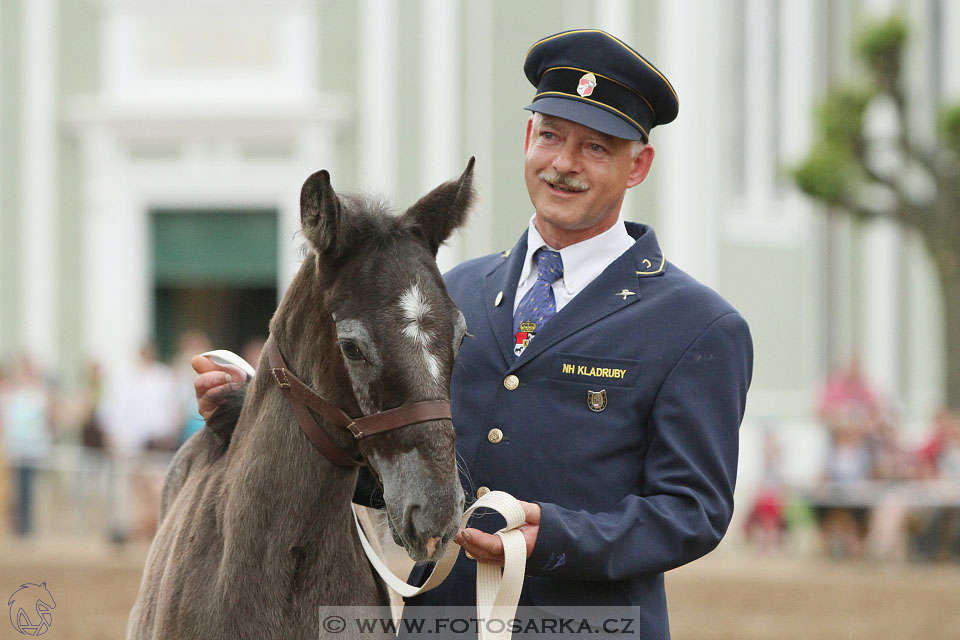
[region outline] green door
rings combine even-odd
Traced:
[[[206,335],[215,348],[226,348],[241,354],[246,344],[267,337],[269,320],[277,304],[278,255],[277,250],[277,211],[272,209],[155,209],[151,211],[154,294],[154,330],[160,357],[168,360],[175,352],[179,338],[187,331],[197,331]]]

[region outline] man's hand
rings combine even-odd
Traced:
[[[195,380],[195,391],[198,402],[199,413],[204,420],[209,420],[223,401],[224,394],[228,391],[241,389],[246,381],[246,374],[238,368],[231,365],[225,365],[217,364],[207,357],[197,355],[192,358],[191,366],[199,374]]]
[[[473,528],[460,530],[453,540],[458,544],[478,562],[503,566],[504,558],[502,542],[499,537],[493,534],[488,534]],[[526,522],[517,529],[523,533],[526,545],[526,556],[530,557],[537,539],[541,515],[541,507],[536,503],[518,501],[524,510]]]

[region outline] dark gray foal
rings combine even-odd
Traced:
[[[217,430],[213,424],[194,435],[178,452],[166,477],[159,529],[149,553],[138,598],[130,617],[128,639],[318,638],[320,605],[386,605],[386,589],[373,573],[357,539],[349,504],[357,482],[357,468],[337,466],[318,453],[300,427],[263,355],[234,429]],[[306,180],[301,193],[301,221],[309,252],[272,318],[270,332],[291,371],[331,403],[354,418],[421,401],[449,399],[449,384],[454,359],[466,331],[465,320],[448,296],[435,263],[437,248],[465,219],[473,198],[471,161],[461,178],[441,185],[399,216],[389,215],[383,206],[357,197],[337,197],[324,170]],[[457,528],[464,498],[456,471],[453,426],[448,419],[417,423],[360,440],[321,419],[318,424],[347,455],[365,461],[382,483],[391,534],[416,561],[440,557]]]

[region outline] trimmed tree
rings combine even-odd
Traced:
[[[888,219],[919,233],[934,263],[943,298],[946,356],[945,399],[950,408],[960,411],[960,105],[940,105],[937,134],[934,141],[923,140],[911,132],[908,117],[908,98],[902,83],[901,63],[908,34],[907,23],[896,16],[865,28],[857,42],[856,53],[870,71],[869,82],[862,85],[849,84],[832,88],[816,110],[817,139],[803,163],[793,170],[793,178],[802,191],[828,205],[831,211],[846,213],[861,221]],[[871,137],[865,127],[867,109],[881,101],[887,103],[896,120],[894,131],[881,139]]]

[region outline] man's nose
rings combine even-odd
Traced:
[[[575,170],[578,162],[576,152],[572,145],[568,144],[563,144],[557,151],[553,160],[553,166],[556,171],[560,173],[568,173]]]

